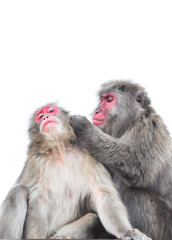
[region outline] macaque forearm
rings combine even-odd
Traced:
[[[123,236],[123,234],[132,229],[132,227],[127,217],[127,213],[125,208],[118,196],[118,193],[112,189],[111,190],[108,194],[106,191],[106,195],[103,191],[100,190],[100,192],[94,196],[97,202],[96,206],[96,210],[99,216],[100,220],[105,227],[108,232],[119,238]],[[118,214],[116,213],[116,209],[118,209]],[[114,196],[116,200],[114,202]]]
[[[99,130],[97,127],[93,126],[88,122],[86,122],[86,124],[90,124],[90,128],[85,128],[84,130],[84,134],[82,134],[82,130],[80,130],[79,143],[80,141],[81,146],[85,148],[99,161],[114,170],[118,172],[126,182],[130,185],[139,186],[139,188],[142,184],[143,177],[146,178],[146,171],[144,174],[144,167],[140,173],[141,162],[139,162],[139,158],[137,158],[137,152],[133,152],[129,146],[123,143],[118,139],[115,139]],[[134,164],[135,168],[132,167]],[[84,120],[86,119],[81,119]],[[76,123],[77,125],[77,120]]]

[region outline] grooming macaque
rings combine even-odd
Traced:
[[[92,230],[98,222],[98,217],[107,231],[117,237],[138,240],[147,240],[148,238],[136,229],[132,229],[128,219],[126,210],[119,197],[108,172],[101,163],[96,161],[86,150],[80,150],[77,146],[77,139],[69,123],[70,116],[67,112],[53,104],[43,107],[33,115],[29,129],[30,143],[28,151],[28,156],[23,170],[18,180],[16,185],[10,192],[2,206],[0,220],[0,238],[25,238],[29,239],[38,238],[88,238],[93,237]]]
[[[150,105],[150,100],[142,87],[136,84],[126,81],[110,81],[102,85],[99,94],[100,102],[93,116],[93,126],[84,116],[73,116],[71,119],[71,124],[77,136],[80,146],[88,150],[96,160],[104,164],[111,173],[113,180],[128,211],[131,224],[146,234],[154,240],[172,240],[172,142],[169,133],[161,119]]]

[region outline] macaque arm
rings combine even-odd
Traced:
[[[119,197],[118,193],[114,187],[109,175],[109,174],[99,163],[95,170],[97,174],[97,179],[93,184],[91,197],[94,211],[98,214],[99,217],[101,222],[107,231],[117,237],[122,237],[124,233],[128,232],[127,231],[132,229],[132,228],[129,222],[127,213],[125,208],[121,201],[120,197]]]
[[[70,122],[75,132],[78,137],[78,141],[81,147],[86,148],[96,159],[104,164],[108,167],[115,170],[128,185],[142,187],[149,186],[154,183],[150,181],[152,180],[157,176],[155,171],[152,173],[153,162],[148,163],[142,162],[142,156],[140,156],[141,150],[139,149],[140,145],[136,146],[129,146],[129,144],[124,143],[119,139],[115,139],[108,135],[104,133],[99,129],[95,126],[90,123],[85,117],[81,116],[72,116]],[[151,170],[151,179],[149,176]]]
[[[114,186],[108,173],[104,167],[99,164],[101,163],[99,163],[96,170],[97,174],[97,181],[94,182],[92,190],[92,202],[94,211],[98,214],[99,217],[101,222],[106,230],[106,231],[119,238],[120,237],[124,239],[143,240],[151,240],[151,239],[137,229],[132,228],[132,227],[128,219],[128,217],[126,209],[121,200]]]
[[[21,239],[23,234],[23,230],[27,209],[27,191],[24,187],[20,185],[15,185],[9,192],[6,198],[2,204],[0,210],[0,239]]]
[[[98,217],[96,214],[92,213],[89,213],[75,221],[60,228],[51,238],[54,239],[65,239],[63,238],[70,239],[83,239],[92,238],[92,230],[96,225],[98,222]]]
[[[48,228],[47,209],[47,207],[45,203],[43,201],[45,200],[38,198],[40,197],[36,197],[36,198],[33,202],[29,201],[28,205],[28,209],[26,219],[24,233],[24,238],[29,239],[36,239],[34,238],[40,239],[44,238],[43,239],[47,238]]]

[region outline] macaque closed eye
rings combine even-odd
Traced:
[[[116,99],[116,98],[114,94],[103,94],[100,99],[101,103],[110,103],[114,101],[114,104]]]
[[[111,102],[115,99],[114,98],[113,96],[107,96],[107,102]]]

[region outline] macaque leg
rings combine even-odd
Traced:
[[[95,197],[95,202],[98,215],[100,219],[100,220],[107,231],[112,234],[118,238],[120,238],[128,240],[150,240],[147,236],[138,230],[137,229],[133,229],[129,222],[127,213],[125,208],[118,195],[118,194],[115,189],[109,189],[109,192],[105,187],[105,192],[102,191],[104,190],[97,189]]]
[[[10,190],[6,198],[2,204],[0,212],[0,238],[3,239],[21,239],[23,234],[23,230],[27,209],[27,191],[23,186],[19,185],[17,185]]]
[[[39,239],[43,239],[47,238],[48,226],[47,215],[46,208],[47,210],[46,204],[45,204],[40,200],[39,199],[34,202],[30,203],[29,204],[26,219],[24,233],[24,238],[29,239],[35,239],[35,238]]]
[[[98,222],[98,217],[96,214],[92,213],[89,213],[75,221],[60,228],[51,238],[54,239],[64,239],[62,238],[69,239],[80,239],[93,238],[92,230],[96,225]]]
[[[98,193],[98,196],[96,196],[96,210],[100,219],[100,220],[107,231],[117,237],[122,237],[124,233],[128,232],[127,231],[132,229],[132,227],[129,222],[126,210],[124,206],[119,198],[117,192],[113,193],[112,191],[109,193],[104,193],[102,192]]]

